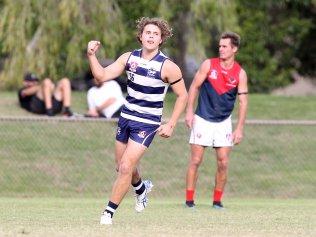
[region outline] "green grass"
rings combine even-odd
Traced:
[[[150,199],[150,204],[143,213],[136,213],[133,208],[134,203],[131,198],[126,198],[115,214],[112,226],[99,226],[100,214],[103,208],[103,199],[60,199],[50,198],[16,199],[0,198],[0,236],[74,236],[78,237],[85,236],[111,236],[115,237],[136,236],[210,236],[237,236],[265,237],[316,236],[316,218],[315,214],[316,200],[292,200],[232,199],[226,201],[226,210],[213,210],[208,200],[200,200],[195,210],[185,208],[180,199]]]
[[[23,197],[45,196],[66,197],[82,196],[87,197],[102,197],[105,193],[109,193],[116,174],[114,162],[114,136],[116,126],[115,122],[73,121],[66,120],[62,121],[15,121],[9,120],[0,122],[0,196]],[[232,197],[303,198],[316,198],[316,169],[315,162],[316,126],[294,125],[262,125],[247,125],[245,129],[245,139],[241,145],[235,147],[231,155],[229,178],[225,196]],[[182,196],[185,188],[185,174],[190,150],[188,143],[189,132],[184,123],[179,123],[173,137],[167,140],[157,136],[143,158],[140,167],[143,176],[151,178],[160,190],[153,195],[175,197]],[[200,169],[198,188],[199,195],[206,197],[210,195],[215,169],[214,152],[207,148],[204,161]]]
[[[280,96],[276,96],[260,94],[250,94],[249,99],[248,119],[270,119],[303,120],[316,120],[316,96],[298,97]],[[31,114],[23,110],[18,107],[17,96],[16,92],[1,91],[0,114],[14,116],[31,116]],[[72,102],[74,111],[78,113],[85,113],[87,108],[86,97],[86,92],[72,92]],[[175,97],[173,93],[168,93],[165,102],[164,117],[168,118],[172,112],[172,108]],[[236,119],[236,110],[235,108],[234,116]]]
[[[242,144],[235,147],[231,155],[229,177],[224,198],[225,211],[216,211],[209,207],[215,167],[214,153],[211,149],[207,150],[200,171],[196,195],[197,209],[193,211],[184,208],[185,173],[190,150],[188,143],[189,132],[183,122],[179,123],[172,138],[164,139],[157,136],[139,166],[143,177],[152,179],[155,186],[150,198],[151,202],[145,212],[139,215],[133,211],[132,193],[130,191],[115,216],[114,225],[110,227],[100,227],[99,222],[100,213],[109,195],[116,176],[114,161],[114,138],[116,126],[115,122],[36,120],[0,120],[0,236],[191,236],[263,236],[316,236],[316,214],[316,167],[315,163],[316,125],[278,125],[250,124],[245,127],[245,138]],[[315,102],[316,97],[283,97],[263,95],[250,95],[248,119],[267,119],[312,120],[316,118]],[[17,104],[16,92],[1,92],[0,114],[10,116],[35,116],[19,108]],[[83,114],[86,109],[85,93],[75,92],[73,96],[73,110]],[[165,110],[165,119],[171,114],[174,96],[168,93]]]
[[[114,154],[114,139],[116,126],[115,122],[73,121],[69,122],[65,121],[46,120],[26,121],[1,120],[0,125],[0,195],[14,197],[35,197],[39,196],[72,197],[102,197],[105,193],[109,193],[115,177]],[[306,198],[316,198],[316,167],[315,163],[316,151],[316,126],[294,125],[276,125],[250,124],[245,127],[245,138],[242,144],[235,147],[231,155],[229,179],[225,194],[228,197]],[[190,150],[188,143],[189,132],[184,123],[180,122],[175,131],[174,136],[169,139],[163,139],[157,136],[142,160],[140,166],[143,176],[151,178],[160,189],[153,195],[175,197],[182,196],[185,188],[185,174]],[[290,116],[288,107],[294,106],[291,98],[287,98],[258,95],[251,95],[251,101],[253,110],[263,110],[255,114],[257,119],[276,115],[272,113],[264,113],[264,105],[279,99],[281,106],[283,117],[287,119],[297,119]],[[209,148],[205,154],[205,158],[200,170],[200,176],[198,182],[198,193],[203,197],[208,197],[213,183],[213,175],[215,171],[214,152]],[[10,114],[9,107],[20,113],[14,115],[31,115],[18,108],[12,92],[5,92],[1,103],[0,110],[7,111],[3,114]],[[296,103],[297,108],[306,109],[309,116],[316,111],[307,108],[315,101],[310,98],[298,97]],[[81,113],[85,111],[84,93],[74,93],[74,108]],[[169,94],[166,103],[166,114],[170,113],[173,96]],[[306,116],[304,119],[313,119]]]

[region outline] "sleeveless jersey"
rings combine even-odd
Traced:
[[[166,56],[160,51],[150,60],[143,59],[141,56],[142,50],[140,49],[132,52],[126,64],[125,68],[128,80],[127,83],[127,96],[126,98],[127,102],[122,109],[121,116],[127,119],[150,124],[160,124],[162,115],[163,105],[163,101],[167,91],[169,84],[164,82],[161,77],[161,70],[164,62],[168,57]]]
[[[210,59],[211,65],[207,77],[201,86],[200,91],[198,102],[198,105],[196,110],[196,114],[201,117],[208,121],[215,122],[220,122],[224,120],[230,116],[234,107],[236,96],[238,91],[239,75],[241,68],[239,64],[235,61],[232,68],[228,70],[221,67],[219,58],[214,58]]]

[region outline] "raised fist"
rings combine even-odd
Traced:
[[[100,42],[98,41],[90,41],[88,44],[87,48],[87,52],[88,56],[91,56],[95,54],[100,46]]]

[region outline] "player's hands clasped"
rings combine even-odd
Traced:
[[[87,55],[90,56],[94,55],[96,53],[100,46],[100,42],[98,41],[91,41],[88,43],[87,50]]]

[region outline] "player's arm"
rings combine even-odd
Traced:
[[[185,119],[186,123],[189,128],[192,128],[194,116],[194,107],[196,98],[199,92],[201,86],[207,77],[210,67],[210,60],[208,59],[202,63],[200,67],[196,73],[189,89],[188,96],[188,101],[186,111],[186,115]]]
[[[236,144],[240,143],[243,137],[243,131],[246,118],[247,109],[248,105],[248,91],[247,80],[247,76],[246,72],[242,69],[240,72],[238,90],[238,99],[239,103],[238,114],[238,119],[237,123],[236,128],[233,133],[233,140],[234,144]]]
[[[110,80],[119,77],[123,72],[125,68],[125,66],[129,56],[130,56],[130,52],[125,53],[120,56],[115,62],[104,68],[102,66],[99,62],[96,56],[96,53],[100,46],[100,42],[98,41],[90,41],[88,44],[87,50],[87,54],[91,70],[92,73],[95,79],[101,82]]]
[[[170,137],[172,134],[178,120],[181,114],[184,110],[186,105],[187,99],[187,93],[181,71],[179,67],[176,64],[169,60],[166,60],[166,61],[163,66],[162,71],[162,78],[167,81],[170,85],[174,93],[176,94],[177,98],[175,102],[172,114],[169,120],[166,124],[160,126],[158,130],[158,134],[163,137]]]

